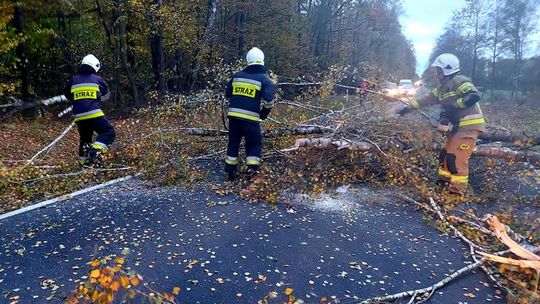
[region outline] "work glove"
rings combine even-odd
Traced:
[[[437,126],[437,130],[443,133],[451,132],[453,128],[453,126],[452,124],[449,120],[445,118],[441,118]]]
[[[399,114],[401,116],[402,116],[410,112],[411,110],[412,109],[408,106],[406,106],[402,108],[396,113]]]

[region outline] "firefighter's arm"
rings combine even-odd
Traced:
[[[225,93],[226,98],[231,98],[232,96],[232,77],[231,80],[228,82],[227,87]]]
[[[276,87],[274,83],[268,78],[263,82],[263,86],[261,92],[262,104],[262,108],[260,114],[261,119],[266,119],[270,113],[271,109],[275,106],[274,100],[276,91]]]
[[[466,108],[473,106],[480,100],[480,96],[479,92],[472,83],[467,81],[460,85],[456,91],[457,98],[455,102],[454,106],[461,109]]]
[[[111,95],[108,83],[103,79],[100,79],[99,82],[99,86],[101,94],[101,102],[106,101],[110,99]]]
[[[66,84],[64,88],[64,95],[69,101],[73,101],[74,97],[73,93],[71,92],[72,80],[69,80]]]
[[[432,105],[437,102],[437,97],[435,96],[436,90],[437,89],[435,89],[427,95],[421,97],[417,99],[413,99],[410,103],[399,111],[398,112],[399,115],[403,115],[413,110]]]

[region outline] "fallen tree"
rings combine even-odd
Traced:
[[[390,146],[386,145],[377,145],[373,142],[361,141],[352,141],[343,139],[323,138],[304,138],[300,139],[297,139],[294,146],[290,148],[282,150],[284,152],[297,150],[301,148],[326,149],[335,149],[340,150],[345,149],[363,152],[369,152],[386,151],[390,149]],[[491,145],[479,145],[474,150],[473,155],[485,157],[527,162],[536,164],[540,164],[540,153],[525,150],[521,151],[517,151],[502,147]],[[435,144],[432,149],[440,149],[441,147]]]

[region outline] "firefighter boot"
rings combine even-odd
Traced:
[[[79,166],[85,166],[90,164],[90,161],[89,152],[91,148],[91,145],[89,144],[84,144],[82,148],[82,155],[79,155],[79,157],[78,162]]]
[[[89,151],[89,164],[91,165],[98,166],[102,164],[102,157],[103,151],[94,147],[91,147]]]
[[[259,166],[257,165],[248,165],[247,168],[248,166],[246,173],[249,178],[253,178],[257,176],[259,173]]]
[[[227,179],[230,181],[234,181],[237,177],[236,168],[237,170],[237,165],[226,164],[225,167],[225,171],[227,174]]]

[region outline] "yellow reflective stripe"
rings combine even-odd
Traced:
[[[473,85],[473,84],[469,82],[466,82],[461,85],[460,85],[456,91],[457,94],[464,94],[472,90],[474,86]]]
[[[450,182],[453,183],[464,183],[462,184],[468,183],[468,176],[454,175],[452,175],[451,178]]]
[[[236,165],[238,164],[238,160],[233,160],[227,159],[225,160],[226,164],[232,165]]]
[[[241,118],[253,121],[259,122],[262,121],[258,117],[242,113],[233,112],[229,112],[228,115],[229,116]]]
[[[438,172],[439,176],[447,178],[451,178],[451,173],[448,171],[444,169],[440,168]]]
[[[416,109],[420,108],[420,105],[418,101],[416,100],[412,100],[410,103],[411,107],[415,109]]]
[[[476,118],[478,119],[473,119],[460,121],[459,126],[468,126],[472,125],[481,124],[485,123],[485,119],[483,118]]]
[[[256,160],[247,160],[246,163],[248,165],[260,165],[260,161]]]
[[[83,86],[79,87],[71,88],[71,92],[74,93],[82,91],[99,91],[99,87],[89,86]]]
[[[94,143],[93,145],[92,143],[92,148],[94,148],[102,151],[106,151],[108,150],[107,147],[104,146],[96,143]]]
[[[433,89],[431,92],[434,96],[438,98],[439,96],[439,92],[437,88]]]
[[[96,113],[83,116],[77,117],[73,120],[75,121],[78,121],[90,119],[99,117],[104,116],[104,113],[102,112],[98,112],[100,113]]]
[[[458,98],[460,99],[457,99],[456,104],[457,107],[461,109],[465,108],[465,106],[464,102],[462,98]]]
[[[447,98],[450,97],[456,96],[456,93],[454,92],[450,92],[443,94],[439,95],[439,100],[442,100]]]
[[[246,82],[234,81],[232,84],[234,88],[234,86],[238,86],[251,89],[258,90],[260,91],[261,90],[261,86],[254,84]]]

